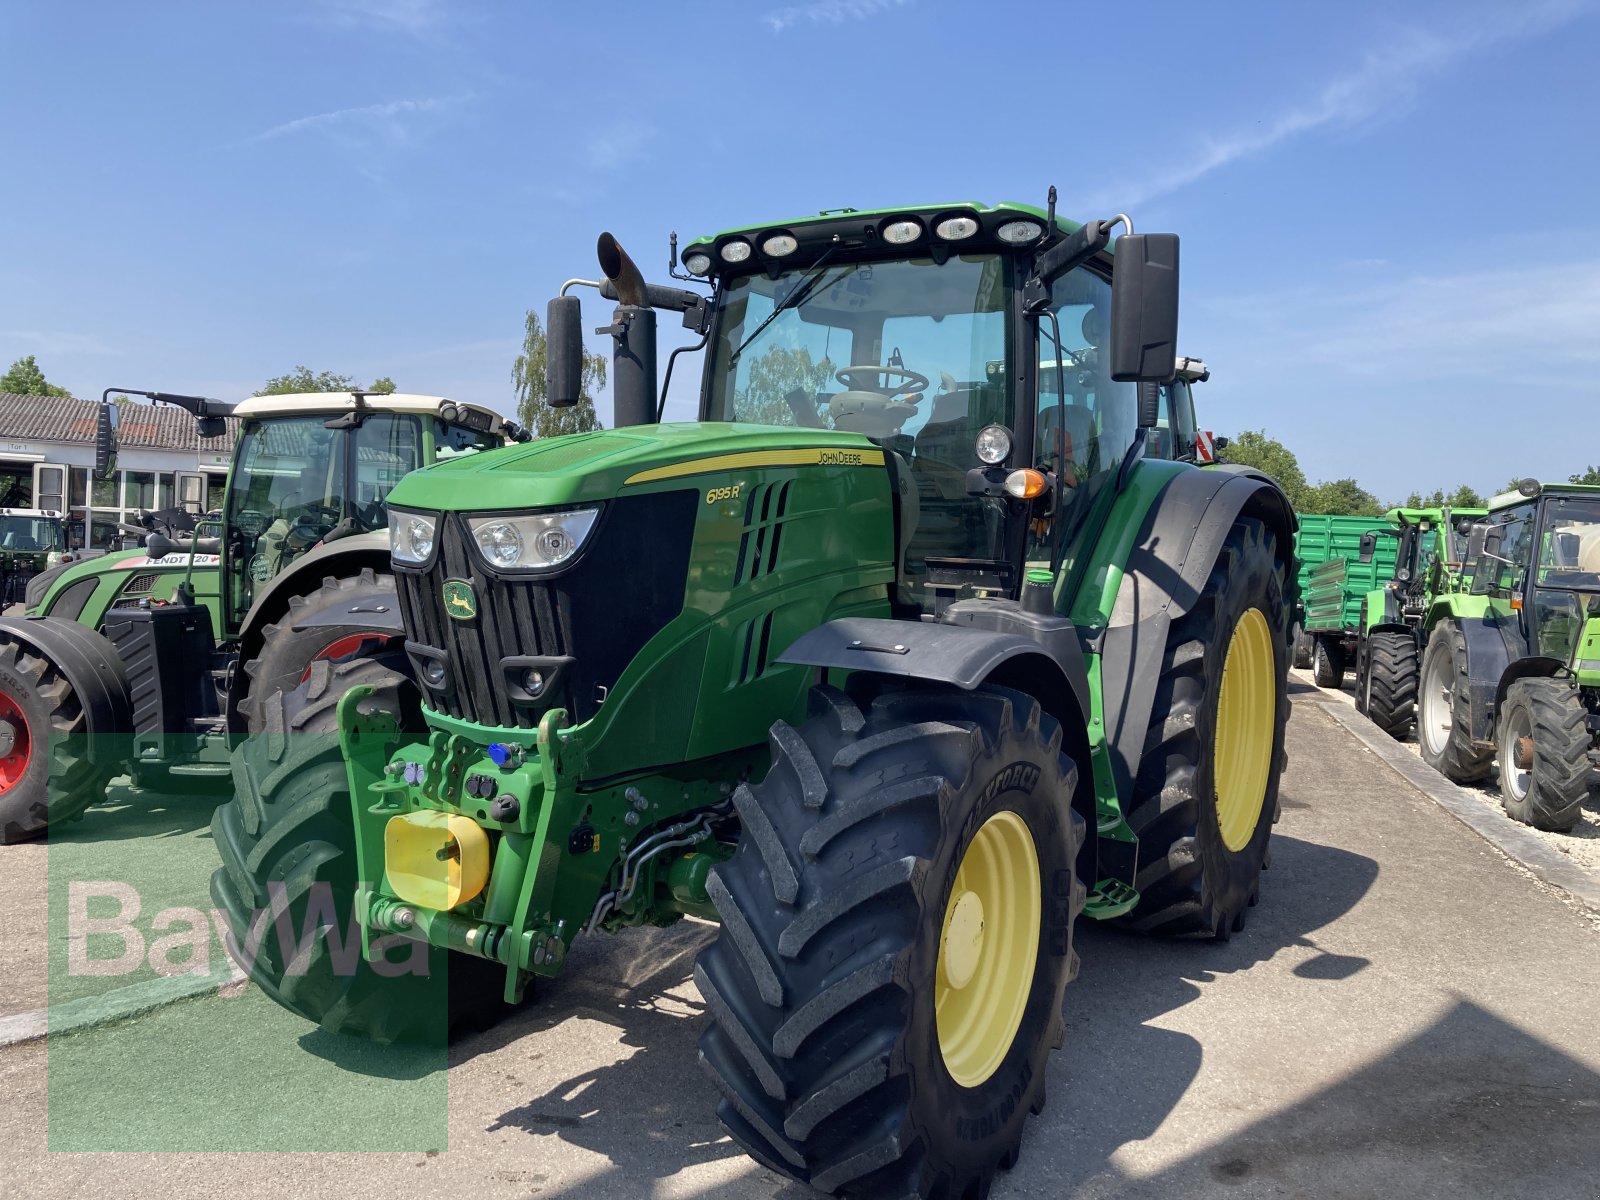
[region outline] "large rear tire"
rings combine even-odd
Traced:
[[[1364,678],[1364,712],[1378,727],[1396,739],[1403,739],[1415,725],[1420,674],[1420,655],[1414,634],[1407,632],[1380,629],[1367,638]]]
[[[1505,810],[1512,819],[1545,831],[1565,832],[1578,825],[1584,803],[1596,789],[1596,772],[1589,758],[1592,740],[1587,727],[1587,713],[1574,688],[1562,679],[1528,678],[1511,683],[1499,718],[1497,739],[1502,799]]]
[[[85,716],[71,685],[50,660],[28,646],[13,641],[0,641],[0,778],[0,843],[12,844],[43,836],[50,826],[76,816],[105,797],[108,782],[119,768],[90,760]]]
[[[290,597],[289,610],[279,622],[263,627],[260,651],[242,666],[250,680],[249,691],[238,707],[248,733],[256,733],[265,728],[265,713],[271,698],[280,692],[289,693],[300,685],[315,660],[351,658],[391,641],[392,631],[359,624],[344,624],[295,628],[330,608],[359,600],[388,604],[392,612],[398,603],[393,577],[364,567],[356,577],[324,577],[320,587],[309,595]]]
[[[350,793],[337,733],[337,704],[350,688],[366,683],[377,690],[361,704],[362,712],[384,711],[401,717],[402,728],[416,728],[418,703],[414,684],[375,660],[362,658],[343,663],[316,662],[304,684],[265,703],[265,732],[244,739],[233,758],[235,798],[217,810],[211,828],[223,865],[212,875],[211,896],[227,918],[237,946],[246,946],[254,925],[263,927],[253,954],[242,964],[253,982],[280,1005],[332,1032],[364,1036],[379,1042],[442,1043],[449,1033],[466,1025],[484,1029],[503,1013],[504,966],[390,937],[387,962],[381,969],[362,957],[350,906],[357,883]],[[285,936],[261,913],[284,914]]]
[[[1073,872],[1084,821],[1069,807],[1077,770],[1061,752],[1061,729],[1031,698],[1008,690],[883,685],[856,677],[850,696],[828,686],[813,689],[813,717],[798,729],[778,722],[770,733],[773,764],[764,782],[734,794],[744,828],[738,850],[712,877],[710,892],[723,921],[717,940],[700,956],[695,975],[713,1017],[700,1054],[725,1095],[718,1113],[735,1140],[762,1163],[826,1192],[852,1196],[983,1197],[997,1170],[1016,1162],[1027,1116],[1043,1107],[1046,1058],[1063,1039],[1062,995],[1075,966],[1071,932],[1085,895]]]
[[[1481,747],[1472,740],[1465,639],[1455,621],[1445,618],[1434,627],[1423,655],[1419,687],[1417,728],[1419,749],[1422,759],[1455,783],[1472,783],[1484,779],[1490,771],[1494,755],[1493,747]]]
[[[1231,530],[1196,602],[1170,629],[1128,822],[1139,838],[1138,905],[1121,921],[1137,930],[1160,935],[1207,934],[1223,939],[1243,927],[1246,910],[1256,902],[1273,822],[1277,819],[1279,782],[1286,759],[1288,616],[1283,600],[1289,569],[1279,556],[1275,535],[1259,520],[1241,517]]]

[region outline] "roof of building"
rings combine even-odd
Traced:
[[[98,403],[73,397],[54,397],[0,393],[0,437],[9,439],[66,442],[92,442],[95,435]],[[154,449],[229,453],[238,431],[238,419],[229,418],[227,432],[218,438],[199,438],[194,416],[174,406],[130,402],[122,404],[118,433],[119,446],[124,449]]]

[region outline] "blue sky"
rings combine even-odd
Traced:
[[[1183,235],[1183,347],[1213,364],[1200,423],[1221,432],[1263,427],[1294,449],[1312,480],[1352,475],[1386,499],[1461,482],[1497,489],[1512,473],[1562,477],[1600,459],[1594,428],[1600,360],[1600,15],[1591,3],[953,3],[937,0],[551,5],[432,0],[285,0],[257,5],[9,2],[0,8],[0,118],[11,176],[0,193],[0,361],[33,352],[51,380],[89,397],[110,384],[240,397],[298,363],[507,408],[523,309],[539,309],[565,277],[594,274],[593,237],[610,228],[653,276],[664,274],[667,238],[839,206],[873,207],[956,198],[1041,200],[1052,182],[1071,216],[1130,211],[1139,227]],[[688,415],[690,392],[675,385],[672,415]]]

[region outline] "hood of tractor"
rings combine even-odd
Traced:
[[[27,600],[29,611],[76,620],[87,610],[96,615],[88,623],[97,625],[99,613],[117,597],[132,603],[147,597],[165,599],[187,570],[189,559],[187,552],[153,559],[142,549],[113,552],[60,565],[32,579]],[[216,567],[217,555],[197,556],[196,565],[203,570]]]

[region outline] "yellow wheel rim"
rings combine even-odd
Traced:
[[[1029,828],[1018,814],[1005,810],[986,820],[965,850],[945,909],[935,979],[936,1026],[941,1054],[951,1077],[963,1087],[977,1087],[997,1070],[1016,1036],[1031,989],[1037,956],[1042,903],[1037,852]]]
[[[1239,852],[1249,844],[1262,811],[1270,768],[1276,709],[1275,666],[1270,626],[1260,609],[1252,608],[1243,613],[1232,635],[1226,655],[1218,703],[1214,750],[1215,803],[1222,840],[1230,851]]]

